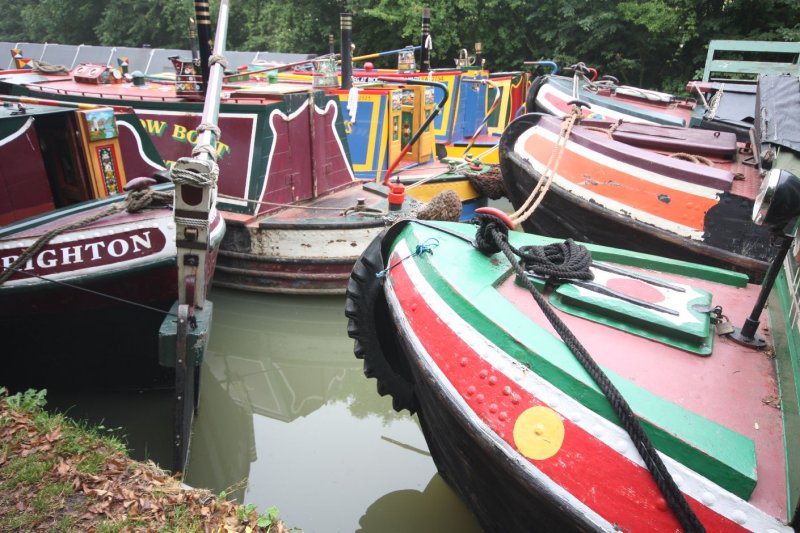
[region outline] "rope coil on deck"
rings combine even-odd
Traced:
[[[31,63],[33,70],[49,74],[62,74],[64,75],[69,74],[69,70],[66,66],[62,65],[54,65],[42,60],[32,60]]]

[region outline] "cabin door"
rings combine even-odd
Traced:
[[[74,114],[61,114],[45,115],[37,118],[37,130],[44,159],[51,185],[56,206],[60,207],[77,203],[88,200],[92,198],[88,172],[84,160],[81,156],[81,149],[78,138],[78,126]]]

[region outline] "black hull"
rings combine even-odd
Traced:
[[[0,384],[14,390],[23,390],[29,388],[71,390],[135,390],[168,389],[174,387],[174,369],[161,366],[158,359],[158,331],[165,314],[131,307],[116,310],[112,314],[105,310],[85,311],[68,316],[63,313],[49,315],[43,314],[34,318],[4,318],[0,327],[0,336],[4,339],[2,376]],[[172,300],[151,304],[160,309],[169,310]]]
[[[531,218],[521,224],[526,232],[599,244],[714,266],[745,273],[753,283],[760,283],[774,251],[768,230],[750,221],[753,201],[724,192],[719,203],[706,214],[703,241],[693,240],[613,212],[597,204],[577,197],[553,184]],[[523,121],[511,125],[503,135],[500,147],[501,167],[508,197],[516,209],[522,205],[538,182],[539,176],[529,163],[512,151],[517,136],[529,125]]]

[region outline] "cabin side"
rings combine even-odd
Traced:
[[[6,162],[0,168],[0,224],[4,225],[72,205],[121,193],[129,180],[140,175],[152,176],[164,170],[163,162],[147,140],[137,120],[119,120],[114,109],[101,107],[84,109],[6,101],[0,110],[0,160]]]

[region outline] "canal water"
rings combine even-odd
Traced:
[[[437,473],[415,416],[393,411],[390,398],[377,395],[375,380],[364,378],[361,361],[353,355],[353,340],[347,337],[343,297],[309,297],[265,295],[212,288],[210,296],[215,308],[208,352],[202,367],[200,409],[195,421],[185,482],[193,486],[228,492],[240,502],[253,504],[262,512],[275,505],[286,524],[308,533],[355,532],[480,532],[476,520]],[[49,393],[50,405],[67,411],[70,416],[102,425],[108,431],[124,434],[135,458],[153,460],[169,467],[171,459],[172,393],[166,392],[67,394]]]

